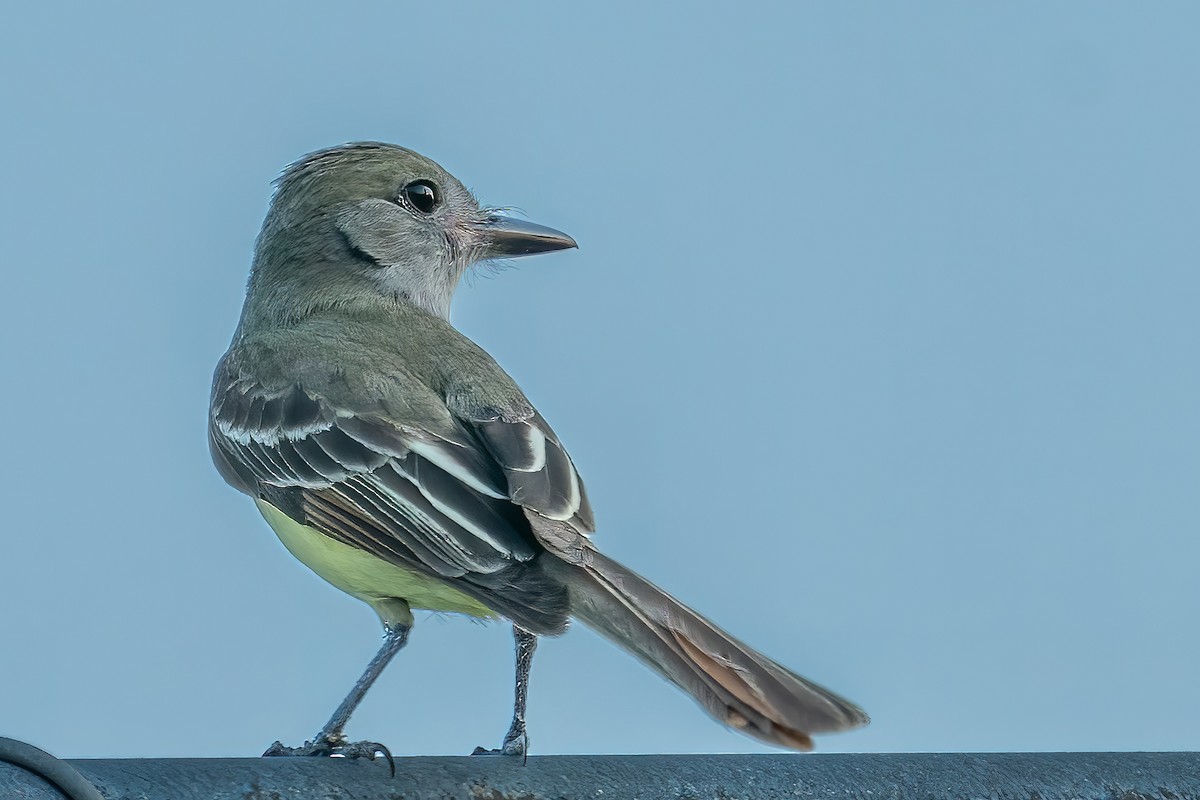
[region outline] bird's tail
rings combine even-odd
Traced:
[[[840,731],[866,724],[870,718],[856,705],[794,673],[743,644],[630,569],[589,548],[582,565],[565,567],[575,573],[568,580],[572,615],[634,655],[690,695],[717,720],[748,735],[777,746],[801,750],[812,749],[810,734]]]

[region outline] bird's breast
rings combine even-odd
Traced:
[[[399,566],[329,537],[314,528],[301,524],[263,500],[256,500],[259,510],[285,547],[298,559],[320,577],[337,588],[371,605],[385,624],[412,624],[411,608],[466,614],[477,618],[497,618],[497,614],[473,598],[457,590],[442,580]]]

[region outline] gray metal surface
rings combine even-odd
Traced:
[[[888,798],[967,798],[1041,800],[1100,798],[1107,800],[1200,800],[1200,753],[1035,753],[1031,754],[919,754],[532,756],[523,768],[519,760],[495,756],[397,758],[395,778],[390,777],[386,763],[324,759],[157,759],[75,760],[68,762],[98,787],[107,800],[300,800],[379,800],[464,798],[468,800],[536,800],[540,798],[663,798],[714,799],[799,798],[884,800]],[[0,763],[0,799],[62,800],[55,788],[14,765]]]

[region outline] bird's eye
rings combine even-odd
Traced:
[[[404,186],[400,193],[403,201],[412,208],[423,214],[430,214],[440,202],[440,194],[432,183],[426,180],[418,180]]]

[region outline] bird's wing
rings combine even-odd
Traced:
[[[228,482],[253,497],[264,499],[294,519],[385,560],[449,580],[501,614],[536,632],[556,632],[566,624],[566,594],[532,567],[541,549],[514,495],[527,494],[550,515],[576,514],[587,505],[576,476],[565,491],[552,492],[538,474],[564,468],[557,440],[520,431],[506,439],[502,422],[476,427],[458,420],[416,380],[401,393],[408,406],[402,416],[387,400],[397,394],[394,375],[389,391],[372,393],[363,386],[346,387],[347,373],[332,372],[327,380],[271,380],[246,372],[235,350],[223,358],[215,376],[209,430],[214,461]],[[537,459],[519,457],[521,442],[538,443]]]
[[[583,482],[565,449],[544,418],[534,409],[525,420],[509,421],[499,418],[465,420],[502,472],[508,497],[514,503],[536,516],[558,522],[565,522],[585,536],[595,530],[594,517]]]

